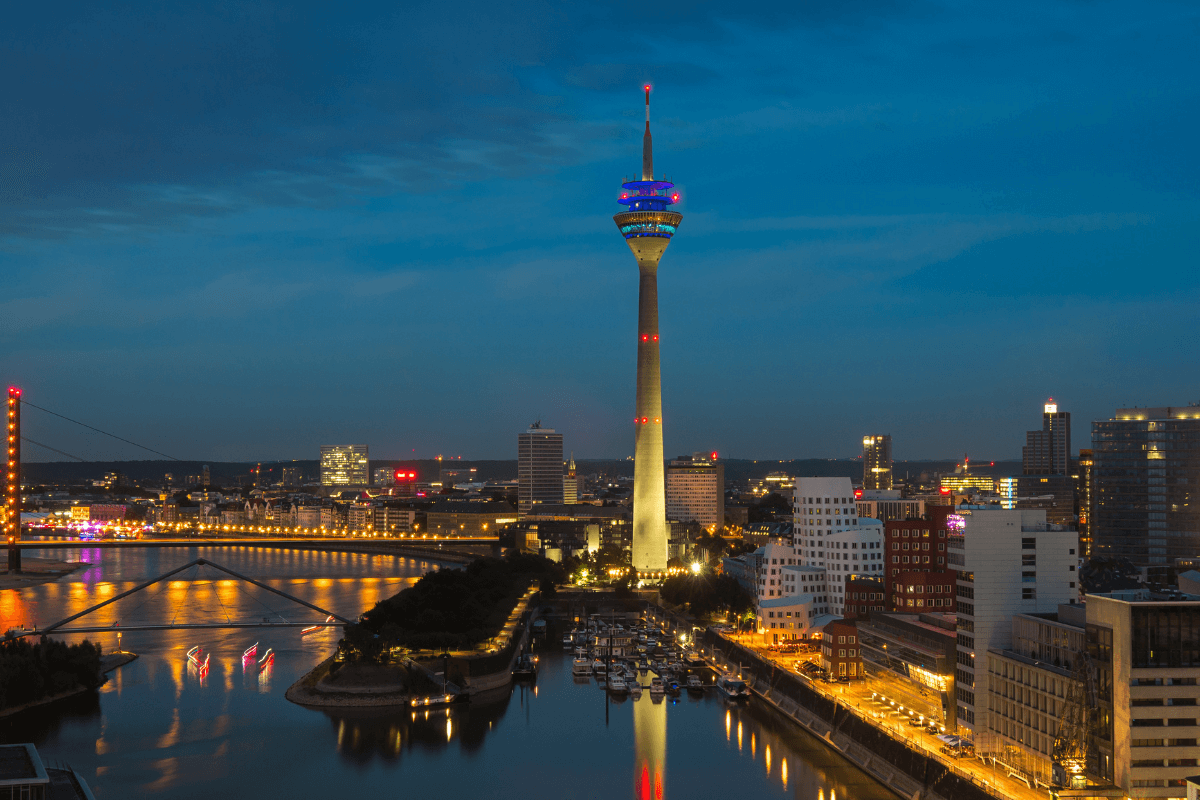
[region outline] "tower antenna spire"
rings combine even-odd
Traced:
[[[651,88],[650,84],[644,84],[645,96],[646,122],[643,140],[643,153],[642,176],[643,181],[654,181],[653,168],[652,143],[650,128],[650,94]]]

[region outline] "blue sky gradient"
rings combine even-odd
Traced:
[[[0,378],[23,386],[31,401],[186,459],[314,458],[320,443],[368,442],[375,457],[515,458],[516,433],[537,417],[563,433],[579,457],[622,457],[632,452],[637,272],[612,220],[620,181],[640,169],[641,82],[654,83],[655,168],[681,185],[684,220],[659,272],[666,452],[716,449],[741,459],[854,455],[864,432],[892,432],[896,458],[1015,457],[1049,394],[1074,414],[1075,447],[1087,446],[1088,422],[1124,405],[1180,405],[1197,400],[1197,58],[1200,10],[1192,4],[868,2],[640,6],[634,19],[627,4],[469,3],[332,7],[291,4],[17,6],[0,34],[0,69],[9,79],[0,100]],[[29,437],[91,459],[139,456],[29,412]]]

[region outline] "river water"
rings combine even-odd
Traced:
[[[181,630],[123,633],[122,647],[141,657],[116,671],[98,692],[0,719],[0,739],[6,742],[34,742],[45,759],[68,762],[89,781],[97,798],[320,798],[346,796],[481,798],[632,798],[636,799],[790,797],[806,800],[895,800],[895,795],[758,700],[732,706],[713,691],[655,703],[647,692],[640,700],[610,701],[594,682],[575,679],[555,636],[541,649],[538,681],[453,710],[324,712],[292,705],[282,695],[290,684],[334,651],[338,629],[302,636],[297,628],[234,630]],[[394,556],[254,548],[136,549],[83,549],[28,554],[83,561],[90,565],[55,583],[0,594],[0,629],[35,623],[47,626],[194,559],[205,558],[350,619],[408,585],[436,565]],[[193,623],[216,620],[321,620],[322,615],[207,567],[193,568],[81,618],[75,625],[118,627],[89,637],[109,651],[116,647],[116,630],[138,624]],[[188,665],[186,652],[197,645],[211,656],[206,674]],[[271,647],[275,663],[261,667],[242,653],[257,641],[259,655]]]

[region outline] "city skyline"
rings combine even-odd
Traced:
[[[640,108],[630,95],[645,80],[660,87],[660,117],[673,145],[659,156],[668,179],[679,175],[689,232],[671,256],[689,267],[662,276],[666,453],[712,447],[738,458],[852,454],[865,431],[890,430],[901,458],[933,458],[966,451],[1007,459],[1027,426],[1027,409],[1053,395],[1084,424],[1125,406],[1182,404],[1197,398],[1185,372],[1170,367],[1200,354],[1187,329],[1198,293],[1191,254],[1196,164],[1186,9],[1154,4],[1132,19],[1115,3],[1078,11],[1027,6],[928,15],[904,5],[820,10],[696,8],[688,19],[655,24],[656,55],[623,36],[624,15],[597,9],[541,27],[480,5],[477,28],[454,39],[455,69],[440,68],[443,37],[429,36],[418,50],[390,46],[400,22],[388,9],[366,7],[351,31],[339,15],[278,21],[262,8],[240,18],[157,10],[158,49],[138,38],[140,17],[68,8],[54,21],[34,6],[16,11],[23,46],[3,50],[9,73],[29,75],[10,97],[12,157],[4,159],[0,266],[8,280],[0,313],[3,377],[41,405],[183,457],[218,460],[301,457],[326,441],[370,441],[379,452],[503,457],[513,431],[538,414],[570,435],[575,451],[602,458],[628,455],[630,293],[636,284],[604,218],[615,178],[637,174]],[[839,377],[869,359],[883,393]],[[91,459],[122,455],[75,437],[60,448]],[[402,23],[419,36],[441,23],[416,13]],[[210,81],[178,86],[171,77],[196,68]],[[323,380],[355,387],[330,395],[315,388]],[[516,26],[500,43],[488,20]],[[764,60],[748,71],[741,53],[752,48]]]

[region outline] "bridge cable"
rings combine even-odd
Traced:
[[[185,602],[192,586],[194,578],[188,579],[186,585],[183,596],[176,605],[175,612],[171,619],[171,625],[174,626],[175,621]],[[193,576],[198,575],[199,565],[195,565],[190,572]]]
[[[257,597],[241,587],[238,583],[234,583],[249,599],[253,600],[263,607],[271,615],[277,616],[281,621],[288,622],[287,618],[277,611],[274,610]],[[267,619],[265,616],[263,620]]]
[[[85,462],[85,459],[48,446],[24,436],[22,436],[22,441],[26,442],[45,449],[76,460],[81,462]]]
[[[225,605],[221,599],[220,594],[220,589],[219,580],[214,580],[213,587],[214,585],[214,592],[219,605],[220,605],[226,617],[226,621],[232,623],[228,608]]]
[[[183,461],[177,458],[100,429],[41,407],[22,399],[21,401],[22,405],[28,406],[97,432],[110,437],[163,457],[173,461]]]

